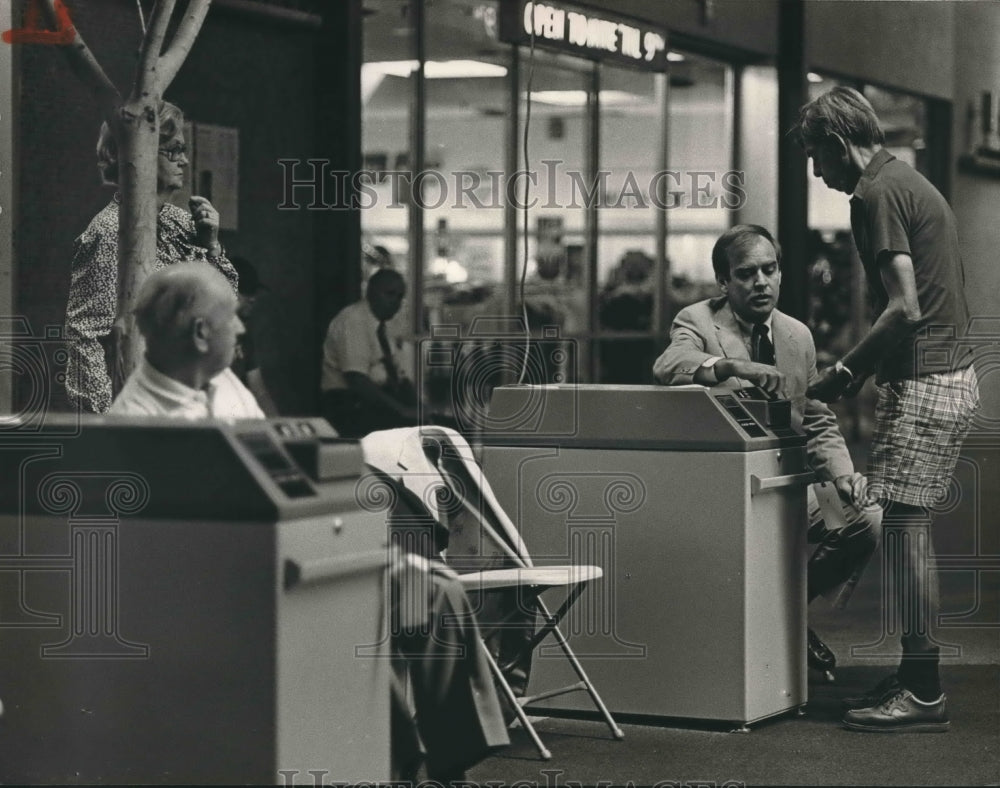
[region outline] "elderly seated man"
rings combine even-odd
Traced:
[[[244,327],[237,314],[238,299],[228,281],[213,267],[204,263],[190,262],[162,269],[146,279],[139,292],[133,309],[138,327],[145,340],[145,355],[112,404],[109,413],[175,417],[193,419],[212,417],[225,419],[263,418],[264,414],[252,394],[229,368]]]
[[[481,647],[477,624],[459,580],[442,565],[408,559],[391,568],[392,590],[393,650],[407,661],[417,710],[415,727],[399,685],[393,685],[392,748],[395,778],[415,780],[421,760],[425,758],[428,778],[443,782],[464,779],[464,770],[509,741],[498,699]],[[208,263],[181,263],[153,273],[141,286],[134,309],[140,330],[146,342],[146,355],[111,406],[110,414],[161,416],[193,419],[214,417],[228,420],[264,417],[253,396],[229,368],[243,326],[237,314],[237,296],[223,276]],[[428,612],[427,621],[406,623],[401,611],[425,608]],[[406,597],[411,588],[426,594],[426,606]]]
[[[815,344],[807,326],[776,309],[781,279],[781,250],[769,231],[758,225],[737,225],[721,235],[712,251],[712,264],[722,296],[690,305],[677,314],[671,329],[669,346],[655,362],[653,372],[658,381],[670,385],[697,384],[714,385],[734,377],[791,400],[793,423],[806,433],[808,460],[820,481],[832,481],[843,500],[868,513],[836,526],[823,520],[815,492],[810,487],[808,541],[820,544],[807,564],[808,601],[834,589],[861,570],[877,546],[880,533],[881,512],[868,506],[866,478],[856,471],[833,412],[824,404],[806,396],[807,386],[817,379]],[[829,674],[835,665],[835,655],[810,628],[807,643],[808,664]]]

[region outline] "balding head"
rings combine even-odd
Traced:
[[[225,277],[210,264],[201,262],[180,262],[162,269],[149,276],[141,286],[133,309],[139,329],[146,341],[148,360],[160,371],[198,389],[231,363],[237,339],[244,329],[236,314],[237,297]]]

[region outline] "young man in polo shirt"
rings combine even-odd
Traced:
[[[871,491],[884,505],[883,531],[887,555],[897,555],[889,601],[900,613],[902,654],[899,669],[866,695],[847,699],[844,725],[855,730],[937,732],[949,729],[946,702],[938,676],[939,650],[929,631],[938,614],[938,585],[931,539],[931,506],[943,496],[980,399],[970,347],[961,343],[969,321],[955,218],[945,199],[924,177],[883,149],[884,135],[872,106],[857,90],[838,86],[802,107],[795,131],[813,165],[814,175],[851,198],[851,228],[863,264],[876,319],[868,334],[810,387],[808,395],[828,403],[855,394],[868,376],[876,374],[878,397],[868,476]]]

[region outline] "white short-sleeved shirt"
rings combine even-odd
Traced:
[[[229,368],[214,377],[203,390],[194,389],[158,371],[144,357],[142,362],[130,376],[108,411],[110,415],[130,415],[163,416],[195,420],[206,418],[215,418],[227,421],[266,418],[253,395]]]
[[[384,385],[387,381],[387,374],[383,360],[383,353],[377,337],[379,321],[372,312],[367,301],[361,300],[342,309],[331,321],[324,341],[321,377],[321,390],[325,391],[348,388],[343,372],[355,372],[367,375],[376,385]],[[396,321],[386,321],[386,333],[399,373],[405,377],[405,362],[401,357],[402,342]]]

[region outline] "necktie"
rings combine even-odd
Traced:
[[[386,325],[384,321],[380,321],[376,333],[381,351],[383,355],[382,361],[386,371],[388,385],[394,389],[398,387],[399,379],[399,375],[386,332]]]
[[[483,512],[484,500],[475,480],[470,478],[465,482],[451,470],[444,457],[445,447],[432,439],[424,442],[424,450],[427,457],[438,469],[446,491],[439,500],[439,519],[448,531],[448,564],[465,571],[498,568],[508,565],[511,560],[520,567],[524,564],[490,522],[488,515]],[[460,465],[461,460],[453,459],[449,461]]]
[[[751,340],[752,359],[759,363],[771,365],[775,365],[775,360],[774,347],[768,335],[768,327],[762,323],[758,323],[753,325]]]

